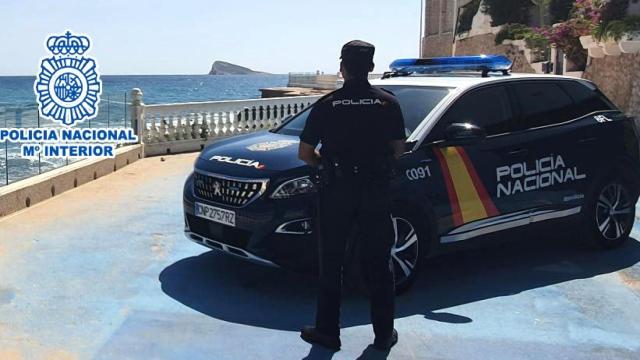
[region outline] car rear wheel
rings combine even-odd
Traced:
[[[635,218],[635,207],[638,195],[636,190],[626,181],[620,177],[615,177],[605,181],[596,190],[587,205],[587,210],[585,217],[586,224],[585,228],[587,232],[586,237],[592,244],[600,248],[609,249],[617,247],[621,245],[627,240],[632,229]]]

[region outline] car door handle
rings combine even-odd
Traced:
[[[583,138],[579,140],[579,144],[590,144],[595,142],[598,138],[596,137],[589,137],[587,138]]]
[[[510,151],[507,153],[511,156],[523,156],[528,154],[528,149],[521,148],[523,149],[518,149]]]

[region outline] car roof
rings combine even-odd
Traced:
[[[422,86],[437,87],[456,88],[460,90],[473,87],[480,84],[493,83],[522,80],[537,80],[541,79],[554,80],[571,80],[586,81],[583,79],[574,77],[542,74],[514,73],[506,75],[483,77],[476,73],[470,74],[460,74],[456,77],[449,74],[441,75],[427,75],[409,76],[393,77],[385,79],[380,79],[372,80],[371,84],[375,86]]]

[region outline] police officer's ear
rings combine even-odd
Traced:
[[[375,64],[372,62],[369,69],[369,72],[373,72],[375,68]]]

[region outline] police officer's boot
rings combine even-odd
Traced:
[[[398,334],[397,332],[394,328],[392,333],[393,334],[389,337],[385,339],[381,339],[375,338],[373,346],[377,349],[383,351],[387,351],[391,349],[398,341]]]
[[[301,331],[300,337],[305,341],[309,343],[323,346],[327,348],[335,351],[339,351],[341,346],[341,342],[338,336],[327,335],[320,332],[314,327],[304,327]]]

